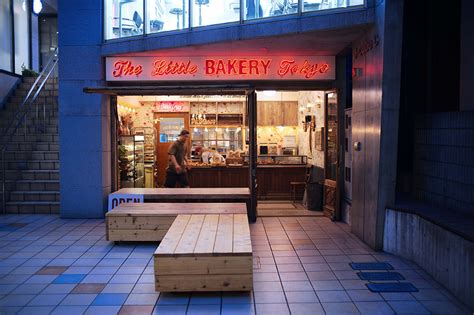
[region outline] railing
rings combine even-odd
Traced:
[[[3,214],[6,214],[6,180],[5,157],[5,153],[13,137],[22,124],[24,124],[24,135],[26,136],[28,131],[27,120],[27,115],[30,111],[32,106],[35,102],[47,81],[53,72],[59,60],[57,47],[56,49],[41,72],[38,76],[20,105],[9,120],[9,122],[2,132],[1,141],[0,143],[2,171],[2,206]],[[46,130],[46,105],[43,101],[42,115],[43,121],[43,130]],[[38,106],[36,108],[36,119],[38,119],[40,115],[40,110]]]
[[[146,0],[103,0],[105,9],[104,22],[106,40],[164,32],[169,31],[189,30],[198,27],[230,23],[241,24],[246,22],[281,16],[300,15],[310,12],[337,11],[355,8],[364,8],[367,0],[180,0],[168,1]]]

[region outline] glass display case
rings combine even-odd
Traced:
[[[134,136],[121,136],[119,139],[119,164],[120,188],[144,188],[144,135],[136,135]]]
[[[133,133],[136,135],[143,135],[144,139],[143,147],[144,155],[144,168],[145,172],[144,185],[145,188],[154,188],[154,178],[153,174],[155,167],[155,128],[147,127],[138,127],[133,129]]]
[[[195,152],[195,148],[198,147],[214,150],[223,155],[226,155],[228,151],[242,150],[242,131],[240,127],[216,127],[203,127],[195,127],[192,131],[192,152]]]
[[[307,163],[307,156],[305,155],[294,155],[290,156],[286,155],[258,155],[257,160],[257,164],[260,165],[306,165]],[[244,155],[244,161],[247,165],[248,164],[248,160],[249,158],[247,154],[245,157]]]

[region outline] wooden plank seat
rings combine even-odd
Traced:
[[[234,187],[232,188],[123,188],[113,193],[114,194],[138,194],[144,196],[144,202],[170,202],[183,203],[196,201],[217,202],[248,202],[250,199],[250,190],[246,187]]]
[[[106,213],[106,237],[108,241],[161,241],[178,215],[183,214],[246,214],[246,205],[243,203],[140,203],[132,203],[130,204],[122,204],[110,211]]]
[[[154,254],[155,283],[156,291],[163,292],[211,291],[251,291],[253,286],[252,271],[252,250],[249,226],[246,214],[184,214],[178,216],[165,236]]]

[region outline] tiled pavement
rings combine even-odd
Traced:
[[[444,289],[415,265],[391,255],[374,252],[348,232],[349,227],[320,217],[264,218],[251,226],[254,255],[254,291],[250,293],[223,293],[161,294],[154,291],[153,263],[152,254],[158,244],[150,243],[115,244],[105,240],[104,220],[66,220],[50,215],[8,215],[0,217],[0,314],[120,314],[291,314],[412,314],[472,314]],[[348,262],[387,261],[420,290],[416,293],[371,293],[350,267]]]

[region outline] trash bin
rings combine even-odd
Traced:
[[[309,182],[311,183],[307,183],[306,190],[306,200],[307,204],[306,206],[308,210],[317,211],[322,211],[323,195],[323,186],[321,182]]]

